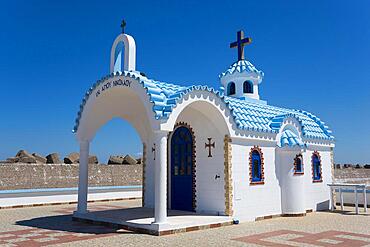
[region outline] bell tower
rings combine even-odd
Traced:
[[[126,23],[123,19],[121,23],[122,33],[117,36],[112,46],[111,51],[110,69],[110,73],[121,71],[136,71],[136,46],[135,41],[133,37],[127,34],[126,35],[124,31]]]
[[[244,31],[237,31],[237,40],[230,44],[230,48],[237,48],[238,52],[238,60],[234,63],[223,73],[219,75],[220,80],[223,87],[225,95],[242,99],[250,99],[253,101],[260,101],[259,90],[259,85],[262,81],[264,75],[262,71],[257,70],[250,62],[245,59],[244,51],[244,47],[252,42],[251,38],[244,37]]]

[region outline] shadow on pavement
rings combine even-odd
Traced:
[[[16,225],[31,227],[48,230],[63,231],[76,233],[99,234],[120,233],[118,234],[127,233],[133,234],[133,232],[127,231],[121,231],[121,230],[117,232],[118,229],[110,228],[105,226],[88,224],[87,223],[77,222],[72,220],[72,215],[58,215],[54,216],[47,216],[26,220],[16,221]]]

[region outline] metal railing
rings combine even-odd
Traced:
[[[362,190],[363,198],[363,203],[364,211],[366,214],[367,210],[367,199],[366,194],[367,188],[370,188],[370,184],[359,184],[339,183],[338,183],[327,184],[330,188],[330,207],[331,211],[334,211],[336,202],[335,203],[334,196],[334,190],[337,189],[339,190],[340,204],[342,212],[344,210],[343,189],[353,189],[355,194],[355,210],[356,214],[359,214],[359,199],[358,197],[359,192],[360,190],[360,194]]]

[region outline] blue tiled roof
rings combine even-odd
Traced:
[[[231,75],[232,74],[236,72],[242,73],[243,72],[249,72],[249,73],[253,72],[259,74],[262,78],[264,75],[265,74],[261,71],[256,69],[254,65],[248,61],[246,60],[241,60],[234,63],[224,72],[219,75],[219,78],[223,77],[229,74]]]
[[[288,129],[286,131],[285,129],[281,136],[280,141],[280,145],[278,146],[282,147],[287,146],[292,147],[297,145],[303,148],[304,144],[296,134],[292,131]]]
[[[213,93],[223,101],[230,110],[236,125],[239,129],[262,132],[278,133],[281,125],[286,117],[294,117],[299,121],[302,127],[302,132],[303,136],[308,138],[325,139],[330,140],[334,139],[328,127],[318,118],[312,114],[304,111],[286,109],[263,104],[255,103],[240,99],[226,96],[221,92],[207,86],[181,86],[149,79],[139,74],[139,72],[133,71],[128,72],[118,72],[103,78],[95,83],[87,92],[80,106],[80,108],[73,131],[77,131],[82,113],[85,105],[88,99],[96,87],[97,87],[108,78],[116,76],[124,75],[138,80],[141,85],[145,88],[153,105],[153,110],[156,119],[167,119],[179,100],[186,94],[192,91],[207,91]]]

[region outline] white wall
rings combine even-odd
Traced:
[[[306,212],[305,203],[305,181],[304,174],[295,174],[294,161],[297,155],[301,153],[301,151],[297,146],[292,148],[291,147],[277,148],[276,151],[276,161],[277,167],[279,171],[278,176],[279,183],[281,187],[281,194],[282,214],[301,214]]]
[[[282,191],[281,186],[284,186],[284,182],[279,181],[284,179],[284,175],[288,170],[291,171],[288,166],[282,168],[280,163],[290,163],[292,169],[295,155],[291,154],[282,159],[276,156],[274,143],[242,140],[233,140],[232,147],[232,164],[234,188],[233,207],[234,213],[234,217],[240,220],[255,220],[255,218],[262,216],[282,214]],[[304,200],[303,205],[298,201],[292,204],[287,205],[285,213],[300,213],[297,211],[302,211],[310,209],[317,210],[329,209],[330,192],[327,184],[332,181],[331,172],[331,168],[330,151],[320,151],[322,167],[322,175],[323,181],[319,183],[312,183],[312,175],[311,158],[313,151],[308,150],[303,153],[304,175],[296,178],[292,176],[293,180],[286,184],[286,186],[295,186],[297,181],[304,189],[304,195],[300,196],[289,188],[288,194],[299,196],[294,200]],[[264,185],[250,185],[249,178],[249,153],[253,145],[259,145],[262,149],[264,157]],[[304,210],[297,210],[303,206]],[[277,165],[275,168],[275,161]]]
[[[276,159],[276,142],[238,138],[232,138],[232,168],[233,190],[233,210],[235,218],[244,221],[254,220],[261,216],[282,214],[282,199],[281,180],[285,178],[279,175],[286,170],[281,170],[281,165]],[[218,113],[209,108],[203,103],[193,104],[184,109],[179,116],[176,122],[185,122],[193,128],[196,144],[196,212],[224,215],[225,207],[224,166],[224,137],[228,130],[221,123]],[[304,196],[299,197],[295,200],[304,200],[304,210],[317,210],[328,209],[330,194],[327,184],[332,181],[330,152],[328,147],[319,147],[322,166],[322,175],[323,181],[319,183],[312,183],[312,172],[311,159],[313,151],[309,149],[302,152],[303,157],[304,175],[300,176],[299,181],[303,180]],[[249,152],[254,145],[261,147],[264,159],[264,185],[250,185],[249,174]],[[153,142],[149,141],[147,145],[147,156],[145,194],[145,202],[147,207],[154,207],[154,170],[153,155],[151,151]],[[204,147],[208,137],[212,137],[212,141],[216,144],[212,151],[213,157],[208,157],[208,150]],[[301,150],[296,150],[283,163],[288,163],[287,171],[293,169],[294,158]],[[169,200],[171,187],[169,182],[168,200]],[[289,186],[294,186],[295,180]],[[285,213],[289,213],[288,207]],[[215,179],[216,175],[220,177]]]
[[[321,157],[322,173],[322,180],[324,181],[318,183],[314,183],[312,177],[312,158],[313,150],[307,150],[303,154],[304,169],[305,175],[304,173],[306,196],[306,209],[321,210],[329,209],[330,193],[329,188],[327,184],[332,182],[331,165],[330,151],[318,151]]]
[[[232,144],[232,173],[234,185],[233,189],[234,191],[233,204],[234,218],[245,221],[255,220],[256,217],[270,215],[281,214],[281,192],[277,177],[277,171],[275,168],[275,143],[269,142],[263,142],[243,140],[237,140],[233,139]],[[264,180],[266,182],[262,185],[250,185],[249,170],[249,155],[251,148],[255,145],[259,145],[262,150],[264,159]]]

